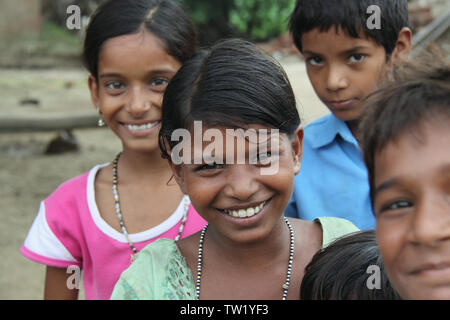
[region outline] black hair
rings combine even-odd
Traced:
[[[166,89],[163,99],[161,127],[159,134],[159,142],[163,157],[169,156],[165,141],[169,143],[169,147],[173,148],[175,142],[171,142],[171,136],[173,131],[179,128],[190,129],[194,121],[198,120],[210,126],[223,126],[241,128],[247,124],[260,124],[271,128],[278,129],[280,133],[286,133],[291,137],[300,124],[300,120],[296,105],[294,94],[287,76],[282,67],[272,58],[258,50],[252,43],[238,39],[230,39],[219,42],[208,51],[203,51],[185,63],[173,78]]]
[[[395,300],[400,298],[388,279],[377,244],[374,230],[356,232],[337,239],[326,247],[314,255],[311,261],[306,267],[300,290],[300,299],[305,300]],[[369,288],[368,281],[373,285],[369,278],[373,274],[369,266],[376,266],[380,272],[379,288]]]
[[[297,0],[295,8],[290,17],[289,26],[296,47],[302,52],[302,44],[301,40],[303,34],[317,28],[322,32],[327,31],[332,27],[336,28],[340,27],[350,36],[356,38],[360,37],[359,32],[362,31],[365,36],[373,40],[379,45],[383,46],[386,52],[387,58],[394,51],[400,30],[410,25],[409,20],[407,0]],[[375,5],[381,9],[381,24],[380,29],[369,29],[367,26],[367,19],[371,16],[367,12],[368,6]]]
[[[100,5],[91,18],[86,33],[83,52],[83,63],[90,73],[97,79],[98,75],[98,64],[99,54],[102,46],[108,39],[124,35],[137,33],[143,30],[147,30],[162,40],[166,48],[167,53],[175,58],[182,63],[195,54],[197,46],[197,41],[195,29],[190,19],[180,6],[172,0],[109,0]]]
[[[437,47],[432,47],[424,51],[413,60],[394,66],[391,76],[381,89],[370,95],[365,101],[366,105],[359,128],[361,145],[363,156],[368,172],[371,199],[373,207],[375,192],[374,180],[375,174],[375,155],[379,152],[390,142],[394,141],[406,132],[417,133],[423,121],[443,121],[449,124],[450,116],[450,64]]]

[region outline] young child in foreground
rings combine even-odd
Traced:
[[[86,299],[109,299],[114,286],[123,270],[129,266],[132,259],[144,246],[161,237],[177,239],[198,231],[204,226],[205,222],[195,211],[190,204],[189,198],[183,195],[175,183],[167,184],[172,174],[167,161],[161,158],[158,143],[161,113],[161,101],[167,84],[185,61],[196,53],[196,34],[192,23],[181,7],[171,0],[111,0],[103,3],[92,17],[86,32],[83,56],[85,65],[90,73],[88,83],[93,103],[99,112],[100,124],[105,124],[122,141],[122,149],[111,163],[97,165],[88,172],[65,182],[43,201],[38,214],[21,249],[21,254],[30,259],[46,266],[44,299],[77,299],[79,284],[71,282],[72,270],[82,271]]]
[[[283,213],[292,193],[294,178],[300,168],[303,132],[292,89],[284,71],[277,63],[257,50],[253,44],[240,40],[228,40],[215,45],[210,51],[201,53],[185,63],[169,84],[164,96],[160,145],[163,153],[168,159],[181,190],[189,196],[196,210],[209,223],[202,231],[180,240],[161,239],[143,249],[135,262],[121,276],[112,295],[113,299],[298,299],[304,268],[315,252],[337,237],[358,230],[350,221],[337,218],[323,218],[313,221],[284,218]]]
[[[311,261],[305,269],[305,274],[302,281],[300,292],[300,300],[392,300],[399,299],[398,295],[392,287],[386,274],[379,251],[374,230],[367,230],[349,234],[338,239],[322,250],[315,254]]]
[[[397,67],[393,73],[393,82],[368,100],[366,113],[361,124],[361,142],[365,161],[368,171],[372,204],[377,223],[376,232],[380,252],[389,278],[394,287],[403,299],[450,299],[450,62],[434,51],[434,53],[425,55],[416,62],[406,63]]]
[[[357,129],[364,106],[363,100],[377,88],[384,78],[386,70],[394,61],[407,59],[411,46],[411,32],[409,28],[407,0],[298,0],[290,19],[290,28],[295,44],[304,57],[308,76],[317,95],[331,113],[311,123],[305,128],[304,155],[300,172],[296,177],[292,200],[284,215],[309,220],[323,216],[333,216],[348,219],[362,230],[375,228],[375,220],[371,212],[367,171],[362,160]],[[368,22],[367,8],[374,5],[380,9],[380,29],[373,29]]]

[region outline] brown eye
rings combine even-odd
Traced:
[[[118,81],[110,81],[105,84],[106,88],[112,90],[120,90],[126,87],[125,86],[123,83],[122,83]]]
[[[362,54],[352,54],[349,59],[350,63],[359,63],[363,61],[366,57],[366,55]]]

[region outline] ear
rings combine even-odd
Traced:
[[[90,91],[91,99],[96,109],[97,108],[98,108],[99,97],[98,86],[97,80],[91,75],[90,75],[88,79],[88,86]]]
[[[403,61],[407,60],[412,48],[412,33],[410,29],[406,27],[403,27],[399,33],[395,48],[394,49],[391,56],[390,62]]]
[[[299,125],[299,126],[295,131],[294,135],[291,140],[292,154],[294,166],[294,173],[296,176],[299,172],[301,167],[302,149],[304,133],[303,125]]]

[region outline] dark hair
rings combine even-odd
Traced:
[[[109,39],[123,35],[138,33],[139,31],[146,30],[150,32],[162,40],[165,45],[167,53],[175,58],[182,63],[195,54],[197,45],[196,34],[193,24],[181,7],[172,0],[109,0],[100,5],[92,16],[87,29],[84,43],[83,58],[84,64],[90,73],[97,79],[98,75],[98,64],[99,54],[103,43]]]
[[[300,123],[300,119],[296,106],[295,97],[287,76],[283,69],[275,60],[259,51],[254,45],[247,41],[236,39],[229,39],[218,43],[208,51],[203,51],[185,63],[173,78],[166,89],[163,99],[162,116],[162,123],[159,135],[159,142],[163,157],[169,157],[164,141],[169,142],[169,147],[173,148],[175,142],[171,142],[171,136],[173,131],[179,128],[190,129],[194,121],[198,120],[212,126],[225,126],[239,128],[246,124],[260,124],[273,128],[279,129],[280,133],[286,133],[291,137]]]
[[[317,28],[321,31],[327,31],[332,27],[336,28],[340,27],[350,36],[356,38],[360,37],[358,33],[362,31],[367,37],[373,39],[379,45],[383,46],[386,52],[388,58],[393,51],[397,41],[400,30],[404,27],[409,27],[409,21],[407,0],[297,0],[296,6],[290,18],[289,25],[290,32],[292,33],[294,42],[298,49],[302,52],[302,44],[301,39],[303,34]],[[367,27],[367,20],[370,16],[367,12],[368,7],[372,5],[377,5],[381,10],[381,29],[374,29],[372,30]]]
[[[370,230],[352,233],[336,240],[314,255],[311,262],[305,267],[305,274],[302,281],[300,291],[300,299],[305,300],[389,300],[400,299],[398,295],[391,285],[385,271],[376,241],[376,236],[374,230]],[[367,285],[371,272],[367,273],[368,267],[372,265],[379,267],[380,273],[380,289],[375,288],[369,289]]]
[[[360,141],[364,159],[368,172],[371,199],[373,206],[374,198],[375,155],[380,151],[390,142],[394,141],[407,131],[415,135],[424,121],[440,120],[449,123],[450,113],[450,63],[437,48],[431,48],[425,51],[414,60],[394,66],[390,81],[386,82],[383,88],[370,95],[365,102],[366,106],[360,125]]]

